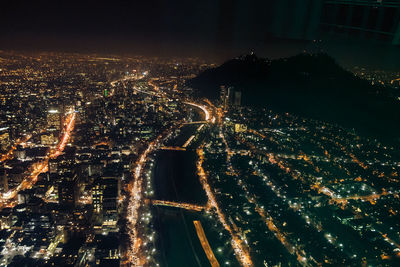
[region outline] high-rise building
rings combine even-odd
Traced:
[[[10,145],[10,140],[8,130],[7,132],[8,127],[3,127],[5,128],[0,128],[0,147],[2,150],[6,150],[11,144]]]
[[[48,170],[50,174],[52,174],[57,173],[58,169],[58,164],[59,166],[60,159],[54,159],[50,158],[48,162]]]
[[[235,92],[233,87],[229,87],[221,86],[220,89],[220,97],[221,103],[223,106],[225,110],[232,104],[234,100],[234,96]]]
[[[44,145],[53,145],[57,143],[58,142],[58,138],[56,136],[55,137],[53,133],[49,132],[49,133],[42,134],[41,137],[41,144]]]
[[[0,230],[7,229],[9,229],[12,225],[12,221],[13,215],[11,210],[9,210],[5,209],[5,210],[0,211]]]
[[[226,94],[227,96],[227,91],[226,87],[222,85],[221,87],[220,85],[220,102],[223,106],[225,104]]]
[[[58,188],[58,192],[59,204],[64,206],[67,207],[74,207],[77,200],[77,186],[76,181],[70,180],[64,180],[59,184]]]
[[[235,91],[234,96],[234,105],[236,106],[240,106],[241,104],[241,91]]]
[[[0,169],[0,178],[3,188],[3,192],[5,193],[9,191],[8,178],[7,174],[7,170],[5,169]]]
[[[102,212],[103,196],[103,187],[100,181],[96,181],[92,189],[92,202],[94,213],[99,214],[103,213]]]
[[[120,192],[120,183],[118,177],[102,177],[95,181],[94,186],[92,190],[92,200],[94,212],[102,217],[103,225],[110,226],[115,226],[117,222],[118,218],[118,200]]]
[[[47,128],[53,130],[60,130],[61,128],[61,119],[62,117],[60,112],[56,109],[50,109],[47,114]]]
[[[117,235],[109,235],[103,236],[105,235],[96,235],[94,244],[96,245],[95,250],[95,261],[96,265],[105,266],[120,266],[120,258],[119,253],[120,255],[119,246],[120,241]]]
[[[18,203],[21,204],[25,204],[29,203],[29,201],[33,195],[33,193],[32,189],[25,189],[27,190],[23,190],[19,192],[18,193],[17,197],[18,199]]]
[[[18,146],[16,150],[14,151],[14,155],[17,159],[22,160],[24,160],[26,157],[26,150],[21,147],[23,146]]]

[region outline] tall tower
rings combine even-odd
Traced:
[[[235,91],[234,96],[234,105],[236,106],[240,106],[241,104],[241,91]]]
[[[3,192],[5,193],[9,191],[8,178],[6,169],[4,169],[3,171],[2,169],[1,178],[3,185]]]
[[[227,90],[225,86],[223,85],[221,85],[220,88],[220,101],[221,105],[225,106],[223,105],[225,105],[225,101],[227,93]]]

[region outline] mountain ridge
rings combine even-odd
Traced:
[[[394,91],[389,88],[377,85],[373,86],[370,82],[357,77],[337,64],[333,58],[326,54],[308,54],[304,53],[292,57],[273,60],[259,58],[253,54],[241,56],[227,61],[218,67],[206,70],[188,82],[189,86],[196,88],[200,97],[206,97],[212,99],[218,99],[220,85],[230,86],[237,90],[242,92],[242,103],[249,106],[268,107],[277,111],[290,112],[298,115],[337,123],[348,128],[354,128],[360,133],[381,138],[396,143],[400,141],[396,133],[399,129],[400,121],[400,104],[393,95]]]

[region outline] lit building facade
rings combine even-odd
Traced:
[[[0,147],[2,150],[6,150],[10,145],[10,139],[9,134],[7,130],[7,128],[1,128],[0,131]]]
[[[112,227],[116,225],[118,218],[118,200],[120,192],[120,183],[118,177],[103,177],[95,181],[92,191],[92,201],[94,213],[98,215],[102,220],[103,225]]]
[[[54,109],[52,109],[48,111],[47,116],[47,128],[50,129],[56,130],[60,130],[62,125],[61,124],[61,114],[58,110]]]

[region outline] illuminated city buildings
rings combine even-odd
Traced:
[[[90,54],[40,54],[42,65],[35,65],[38,55],[4,55],[1,88],[6,105],[2,111],[0,136],[3,141],[0,174],[1,199],[0,226],[0,265],[75,266],[192,266],[207,266],[297,266],[388,264],[395,263],[399,249],[397,216],[400,212],[398,178],[400,166],[396,149],[375,139],[357,135],[354,131],[335,124],[268,109],[245,105],[245,87],[225,85],[214,100],[195,97],[194,89],[185,85],[185,81],[209,65],[202,61],[137,57],[102,57]],[[357,75],[370,77],[369,85],[377,73],[368,73],[358,68]],[[18,75],[25,75],[39,81],[30,86]],[[385,72],[386,81],[394,80],[396,75]],[[51,80],[58,80],[57,86],[51,86]],[[59,75],[59,68],[69,75]]]
[[[104,227],[115,228],[118,220],[118,202],[120,195],[120,180],[116,177],[105,177],[103,176],[94,181],[94,186],[92,190],[92,200],[94,212],[99,216],[99,219],[103,226]]]

